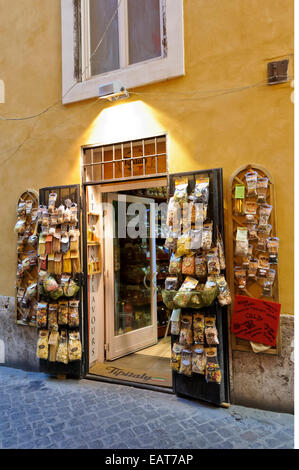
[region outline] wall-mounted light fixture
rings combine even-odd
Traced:
[[[129,93],[128,92],[123,85],[119,81],[115,81],[115,82],[108,83],[103,85],[99,87],[99,98],[102,99],[106,99],[112,102],[121,99],[127,98],[129,97]]]

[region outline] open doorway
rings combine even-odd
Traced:
[[[165,178],[108,185],[94,185],[88,189],[89,208],[88,213],[93,214],[95,204],[105,209],[101,217],[91,218],[91,232],[95,231],[95,238],[101,240],[101,262],[103,269],[92,277],[97,277],[95,307],[91,303],[91,290],[95,289],[89,285],[89,309],[95,311],[94,327],[95,333],[89,346],[97,351],[89,361],[89,374],[96,376],[168,388],[172,388],[172,375],[170,366],[171,348],[171,339],[169,326],[171,311],[164,306],[162,299],[162,291],[169,266],[169,255],[164,246],[165,240],[162,224],[163,205],[167,200],[167,182]],[[139,221],[136,225],[136,209],[139,217]]]

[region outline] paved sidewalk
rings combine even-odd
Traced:
[[[228,409],[219,408],[167,394],[130,387],[87,380],[71,380],[61,381],[42,374],[31,373],[0,367],[0,448],[7,449],[62,449],[71,448],[138,449],[142,448],[155,449],[224,449],[293,448],[294,424],[293,415],[276,413],[237,406],[232,406]]]

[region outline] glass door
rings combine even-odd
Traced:
[[[106,352],[106,359],[111,360],[115,359],[157,343],[157,313],[156,290],[156,256],[155,233],[155,200],[146,198],[121,194],[109,194],[105,221],[105,276]]]

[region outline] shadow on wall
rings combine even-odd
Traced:
[[[12,297],[0,296],[0,366],[16,368],[28,371],[39,371],[39,361],[36,355],[37,332],[36,328],[21,326],[14,323],[15,307],[15,299]]]

